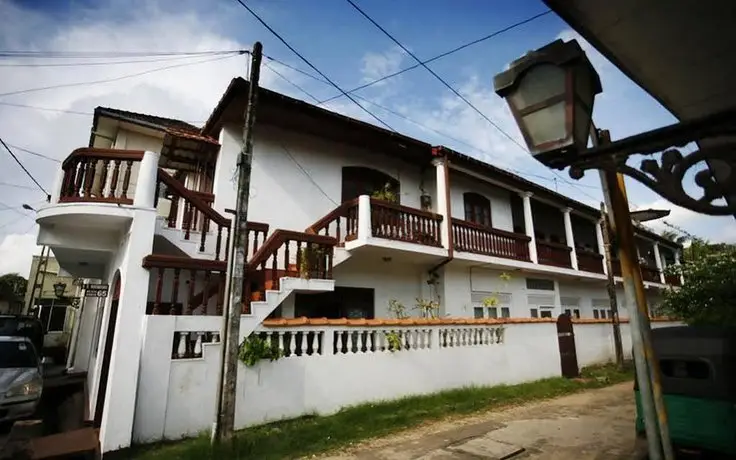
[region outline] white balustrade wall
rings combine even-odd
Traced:
[[[437,324],[356,326],[340,324],[260,327],[256,332],[272,346],[280,348],[283,357],[273,362],[265,360],[250,368],[240,364],[237,383],[236,428],[310,414],[331,414],[346,406],[436,392],[455,388],[519,383],[560,375],[560,359],[555,322],[535,322],[502,324]],[[219,316],[146,316],[139,386],[134,425],[134,441],[139,443],[193,436],[210,429],[215,412],[215,400],[220,361]],[[575,331],[580,366],[610,361],[614,358],[609,324],[575,324]],[[624,348],[629,351],[628,327],[624,324]]]

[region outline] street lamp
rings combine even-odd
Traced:
[[[670,210],[656,209],[644,209],[630,212],[630,216],[633,221],[639,223],[655,220],[669,216],[671,212]]]
[[[495,92],[507,101],[532,155],[547,166],[558,169],[570,168],[569,175],[576,180],[582,178],[586,170],[613,166],[616,171],[636,180],[673,203],[696,212],[711,215],[736,215],[736,200],[721,200],[729,197],[736,188],[736,158],[733,141],[724,142],[723,138],[736,134],[736,109],[731,108],[695,119],[677,123],[616,141],[588,148],[587,137],[595,96],[601,92],[600,80],[579,44],[574,40],[566,42],[557,40],[512,62],[509,69],[494,77]],[[683,187],[683,182],[689,170],[704,162],[711,165],[718,162],[722,178],[717,182],[711,166],[696,172],[693,176],[694,182],[702,191],[701,197]],[[661,160],[643,159],[638,168],[627,164],[627,160],[634,155],[650,155],[662,152]],[[694,142],[700,143],[698,149],[685,154],[677,149]]]
[[[57,298],[61,299],[64,297],[64,293],[68,284],[62,282],[58,282],[53,285],[54,290],[54,294],[55,294]]]
[[[576,41],[565,42],[557,40],[542,48],[531,52],[511,63],[510,68],[494,77],[494,84],[497,94],[507,100],[512,113],[521,131],[530,152],[536,159],[548,166],[552,166],[561,157],[571,156],[587,147],[595,96],[602,91],[599,76]]]

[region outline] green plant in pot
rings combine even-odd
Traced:
[[[386,201],[393,203],[398,203],[399,199],[398,198],[398,193],[394,192],[390,183],[386,183],[382,189],[374,191],[371,196],[373,198]]]
[[[325,255],[324,250],[315,245],[307,244],[302,250],[299,255],[299,276],[304,279],[310,279],[316,270],[317,271],[323,266],[322,261]]]

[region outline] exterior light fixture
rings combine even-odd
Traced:
[[[66,283],[60,282],[58,282],[53,285],[55,296],[60,299],[64,297],[64,293],[67,287]]]
[[[556,159],[573,156],[587,148],[595,96],[602,91],[600,78],[576,40],[565,42],[557,40],[542,48],[531,52],[511,63],[509,69],[494,77],[495,92],[506,100],[519,127],[531,154],[538,160],[551,167]]]
[[[643,210],[631,211],[630,214],[631,220],[638,223],[650,221],[655,220],[669,216],[671,211],[670,210],[656,209],[645,209]]]
[[[638,181],[671,202],[687,209],[707,215],[736,215],[736,140],[736,108],[732,108],[625,138],[614,142],[594,143],[594,147],[587,148],[590,132],[599,139],[602,134],[599,130],[591,130],[594,98],[602,90],[599,77],[576,40],[565,42],[557,40],[512,62],[509,69],[494,77],[495,92],[506,100],[532,155],[548,167],[558,169],[570,167],[569,174],[574,179],[581,179],[587,169],[614,170]],[[661,154],[659,159],[643,159],[638,167],[627,164],[627,160],[634,155]],[[681,153],[681,147],[698,142],[698,149]],[[685,177],[694,182],[694,187],[684,188]]]

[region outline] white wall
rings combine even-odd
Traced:
[[[383,157],[351,147],[266,126],[257,129],[255,136],[252,174],[251,178],[249,220],[270,223],[272,230],[277,228],[302,231],[341,204],[342,166],[358,166],[369,167],[383,172],[399,180],[401,184],[401,204],[416,208],[420,208],[420,167],[387,157]],[[215,207],[219,212],[235,207],[236,193],[235,173],[237,161],[237,155],[240,150],[241,128],[236,126],[225,126],[220,135],[221,148],[216,168],[214,192],[216,196]],[[428,165],[425,177],[430,178],[435,174],[434,166]],[[425,182],[425,189],[432,195],[433,182]]]
[[[491,216],[493,228],[513,232],[513,225],[511,207],[511,192],[491,185],[478,180],[472,180],[456,174],[450,176],[451,192],[451,205],[452,217],[465,220],[463,193],[474,192],[482,195],[489,199],[491,203]]]
[[[361,328],[309,327],[301,329],[277,328],[263,329],[271,331],[313,331],[322,335],[322,354],[285,357],[275,362],[262,362],[252,369],[239,364],[236,416],[236,428],[313,413],[330,414],[346,406],[473,385],[511,384],[561,375],[555,323],[529,323],[503,325],[501,344],[486,340],[471,342],[470,330],[496,330],[500,325],[461,326],[457,325],[400,327],[391,330],[431,331],[432,337],[428,347],[418,340],[412,350],[345,353],[333,354],[332,341],[336,331],[365,331]],[[215,389],[220,358],[219,344],[205,344],[202,358],[171,360],[172,334],[176,331],[195,329],[206,330],[218,330],[217,318],[185,318],[186,325],[180,317],[159,316],[146,318],[138,397],[135,410],[134,441],[142,442],[193,435],[210,428],[215,408]],[[459,330],[465,330],[467,342],[457,342],[453,347],[439,347],[441,330],[459,335]],[[388,328],[371,328],[377,335]]]

